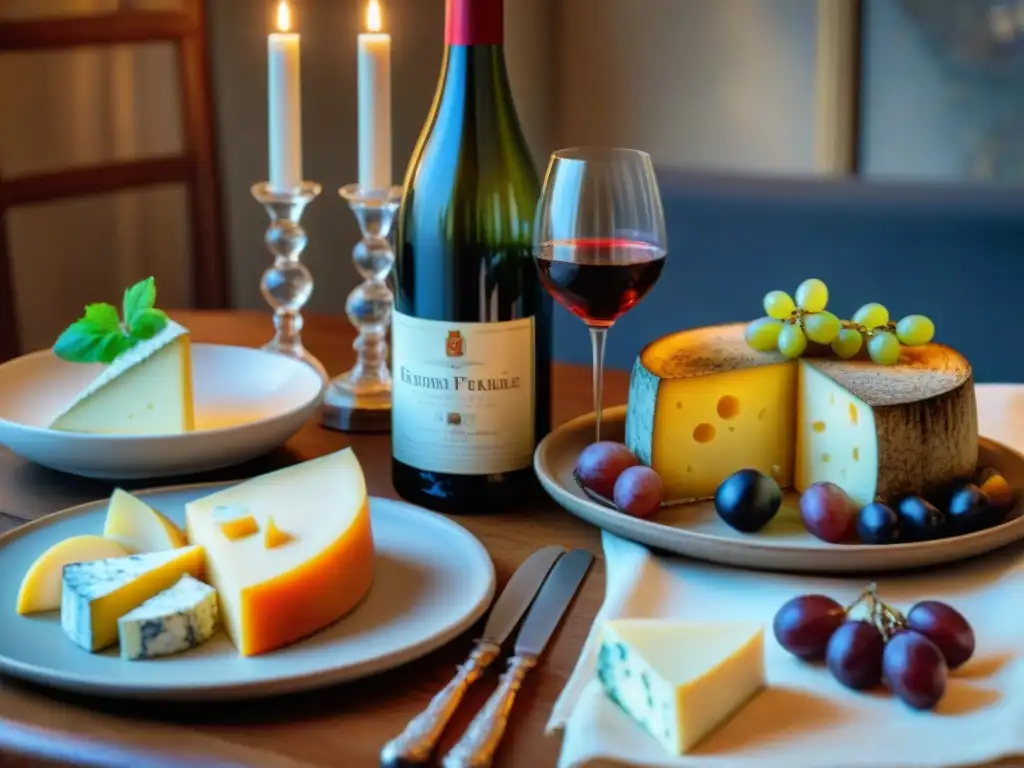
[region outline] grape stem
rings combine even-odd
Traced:
[[[877,587],[876,583],[870,583],[857,598],[845,608],[845,613],[849,615],[857,606],[866,605],[868,610],[868,619],[881,633],[886,641],[899,631],[908,628],[907,620],[904,614],[897,609],[881,600],[877,593]]]

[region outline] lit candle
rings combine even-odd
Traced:
[[[268,102],[269,124],[269,181],[272,189],[280,191],[293,190],[300,186],[302,179],[301,109],[300,78],[300,35],[291,31],[291,13],[286,0],[280,0],[277,9],[277,31],[268,36]]]
[[[392,184],[391,99],[391,36],[381,32],[381,10],[378,0],[370,0],[367,9],[367,26],[369,32],[358,35],[358,132],[359,154],[359,183],[362,189],[380,191],[389,189]]]

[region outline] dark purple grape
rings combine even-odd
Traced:
[[[813,484],[803,491],[800,497],[799,506],[803,522],[808,531],[818,538],[831,543],[840,543],[853,537],[855,533],[858,508],[842,488],[832,482],[819,482]]]
[[[833,599],[824,595],[811,594],[795,597],[782,606],[775,615],[773,625],[774,635],[779,643],[784,649],[803,660],[812,661],[820,661],[824,659],[829,640],[836,629],[845,622],[846,615],[843,606]]]
[[[946,510],[951,531],[956,534],[963,534],[979,531],[992,525],[996,517],[987,497],[980,488],[972,483],[966,483],[956,488],[950,496]]]
[[[781,504],[782,494],[780,487],[774,479],[754,469],[742,469],[726,478],[719,486],[714,497],[715,508],[722,520],[738,531],[746,533],[756,532],[765,526],[776,514]]]
[[[858,514],[856,526],[859,537],[863,543],[884,545],[895,542],[899,538],[898,516],[891,508],[881,502],[874,502],[862,508]]]
[[[586,446],[577,459],[576,471],[580,481],[584,486],[609,499],[613,497],[615,483],[619,476],[626,468],[637,465],[639,461],[624,444],[611,441],[601,441]]]
[[[935,506],[921,497],[915,496],[909,496],[901,500],[896,510],[903,539],[907,541],[924,541],[942,537],[946,530],[946,519],[942,512]]]
[[[975,634],[967,619],[953,607],[939,601],[923,601],[914,605],[906,615],[908,628],[932,641],[941,651],[949,670],[956,669],[968,661],[975,651]]]
[[[619,476],[614,485],[613,498],[615,505],[622,511],[634,517],[647,518],[659,510],[663,497],[663,485],[660,476],[648,466],[633,466],[625,469]]]
[[[932,641],[915,631],[904,630],[891,637],[885,647],[883,657],[883,676],[892,692],[910,706],[916,709],[930,709],[935,706],[944,694],[948,676],[948,668],[942,653]]]
[[[885,645],[885,641],[881,633],[875,625],[867,621],[858,620],[845,622],[832,634],[826,649],[826,663],[830,671],[839,682],[852,689],[861,690],[880,684],[882,671],[882,656]]]

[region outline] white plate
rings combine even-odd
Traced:
[[[562,425],[547,436],[536,449],[534,467],[547,493],[567,511],[601,528],[628,539],[669,552],[736,567],[795,572],[843,573],[902,570],[951,562],[982,554],[1024,538],[1024,517],[1020,500],[1005,523],[981,532],[927,542],[886,545],[836,545],[823,542],[807,532],[800,521],[796,493],[787,493],[778,515],[760,533],[742,534],[721,521],[710,501],[666,507],[648,521],[627,516],[587,497],[573,479],[573,470],[581,450],[594,439],[594,414],[589,414]],[[981,438],[979,463],[998,469],[1018,492],[1024,487],[1024,457],[999,443]],[[606,439],[623,440],[625,406],[605,410],[601,435]]]
[[[304,425],[321,402],[323,383],[318,374],[302,362],[280,355],[251,348],[206,344],[192,344],[192,359],[197,431],[180,435],[113,435],[76,433],[47,429],[50,419],[103,369],[100,365],[67,363],[46,350],[24,356],[0,365],[0,442],[24,458],[50,468],[85,477],[119,479],[168,477],[207,471],[248,461],[284,443]]]
[[[236,699],[280,694],[322,687],[384,671],[422,656],[460,634],[482,615],[493,598],[495,583],[493,564],[483,545],[465,529],[443,517],[401,502],[371,497],[371,519],[377,554],[373,586],[364,601],[336,624],[295,645],[259,657],[241,658],[223,632],[192,652],[153,660],[132,662],[120,660],[116,649],[93,655],[78,648],[64,635],[56,612],[23,618],[14,612],[21,577],[35,557],[52,544],[72,535],[102,532],[107,502],[96,502],[76,507],[19,528],[0,540],[0,672],[60,689],[115,697],[178,700]],[[183,525],[185,503],[231,484],[208,484],[150,491],[142,494],[151,505]]]

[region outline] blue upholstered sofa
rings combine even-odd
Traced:
[[[662,169],[659,176],[668,229],[669,259],[661,279],[647,298],[613,328],[608,340],[607,365],[627,370],[643,343],[675,329],[753,318],[762,314],[761,297],[772,288],[791,291],[806,277],[821,277],[831,287],[830,309],[847,318],[866,301],[883,302],[894,315],[925,313],[936,321],[938,340],[960,349],[972,362],[978,382],[1024,381],[1024,191],[947,185],[756,178],[723,178]],[[558,361],[590,363],[590,344],[584,325],[559,307],[555,311],[555,354]]]

